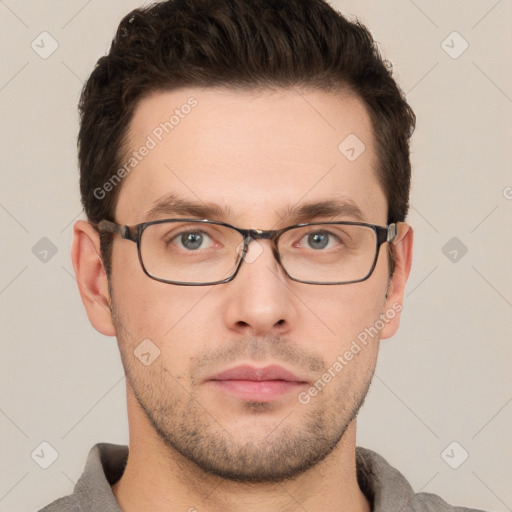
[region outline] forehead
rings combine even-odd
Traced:
[[[325,201],[337,201],[356,206],[362,213],[363,220],[375,223],[385,221],[387,210],[385,198],[376,176],[377,165],[371,123],[363,103],[352,94],[292,89],[239,90],[212,88],[190,88],[152,94],[139,102],[129,128],[125,153],[122,164],[126,170],[116,209],[116,220],[126,224],[146,221],[149,212],[169,194],[175,199],[213,206],[218,205],[224,220],[248,227],[267,227],[301,204]]]

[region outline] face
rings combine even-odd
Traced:
[[[368,280],[348,285],[310,285],[289,280],[274,257],[270,240],[251,241],[246,259],[233,282],[208,286],[180,286],[157,282],[143,273],[134,243],[116,236],[113,242],[111,288],[114,323],[128,383],[138,414],[144,416],[163,442],[209,473],[241,481],[276,481],[302,473],[332,453],[361,406],[373,375],[380,337],[389,336],[397,327],[400,290],[389,283],[387,245],[381,246],[376,268]],[[239,91],[212,89],[188,89],[154,94],[140,102],[130,127],[126,162],[138,151],[137,162],[123,181],[114,220],[124,226],[163,218],[204,218],[202,208],[207,208],[208,217],[244,228],[278,229],[300,222],[347,220],[386,225],[387,202],[376,176],[377,160],[369,117],[361,101],[348,94],[289,90]],[[353,133],[366,147],[356,159],[347,157],[337,146]],[[336,213],[318,210],[306,218],[294,214],[302,205],[329,202],[341,205]],[[194,211],[173,203],[172,199],[198,204]],[[161,125],[177,110],[172,126]],[[147,365],[136,356],[144,348]]]

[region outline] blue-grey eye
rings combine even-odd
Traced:
[[[307,239],[310,247],[314,249],[324,249],[328,245],[329,241],[330,234],[326,232],[319,231],[309,234]]]
[[[180,238],[181,243],[186,249],[192,250],[200,248],[203,242],[204,238],[203,234],[198,232],[189,232],[187,233],[183,233]]]

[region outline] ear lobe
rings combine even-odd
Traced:
[[[106,272],[100,254],[99,234],[89,222],[83,221],[78,221],[74,224],[72,251],[72,262],[82,301],[85,307],[89,320],[95,329],[106,336],[116,336],[115,328],[112,318],[110,307],[110,297]]]
[[[409,276],[412,263],[413,237],[413,232],[412,227],[405,223],[399,223],[399,233],[396,242],[393,242],[393,249],[395,257],[395,271],[392,277],[386,297],[384,314],[389,320],[381,332],[381,339],[385,339],[394,335],[398,329],[400,321],[400,314],[402,307],[406,283]]]

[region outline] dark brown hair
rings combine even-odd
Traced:
[[[79,104],[81,119],[78,141],[81,197],[87,217],[94,225],[103,219],[113,220],[116,203],[122,184],[113,187],[107,193],[102,187],[118,173],[125,149],[127,131],[137,103],[151,92],[191,86],[221,86],[231,88],[283,88],[296,86],[327,91],[349,90],[357,95],[365,104],[372,122],[379,164],[378,177],[388,201],[388,222],[403,221],[407,215],[410,181],[409,140],[415,126],[415,115],[392,77],[390,68],[382,58],[369,31],[359,21],[350,21],[322,0],[170,0],[132,11],[121,22],[108,54],[100,59],[84,87]],[[106,269],[110,272],[111,235],[102,235],[102,252]]]

